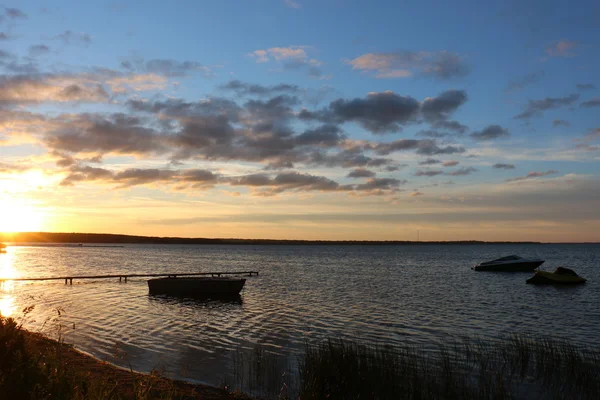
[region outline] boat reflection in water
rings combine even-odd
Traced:
[[[210,295],[187,297],[177,296],[162,294],[149,294],[149,299],[154,302],[161,303],[167,305],[180,305],[199,306],[213,308],[222,305],[242,305],[243,302],[241,294],[231,295]]]

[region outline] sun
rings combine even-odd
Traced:
[[[34,205],[27,202],[12,198],[0,198],[0,232],[8,233],[15,232],[31,232],[40,231],[43,225],[44,219],[44,215],[42,211]]]

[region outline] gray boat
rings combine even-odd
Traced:
[[[212,297],[235,296],[239,294],[245,283],[246,279],[226,277],[168,277],[148,280],[149,292],[152,295],[158,295],[162,294],[167,295],[183,297]]]

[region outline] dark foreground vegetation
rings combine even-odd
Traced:
[[[164,378],[158,371],[145,375],[117,368],[76,351],[71,346],[61,342],[48,339],[38,334],[26,331],[13,319],[0,317],[0,399],[21,400],[40,400],[44,399],[69,400],[109,400],[132,399],[138,400],[155,399],[167,400],[172,399],[201,399],[214,400],[249,399],[245,396],[231,394],[224,390],[202,385],[196,385]]]
[[[600,353],[597,348],[580,347],[563,340],[518,335],[493,342],[475,339],[460,340],[451,345],[427,349],[419,346],[393,347],[372,346],[343,340],[331,340],[305,347],[304,352],[293,362],[258,347],[248,351],[240,350],[234,353],[233,370],[228,387],[237,391],[234,395],[225,390],[166,379],[156,373],[144,375],[116,368],[75,351],[71,346],[23,330],[14,319],[0,317],[0,398],[17,399],[249,399],[240,392],[248,392],[260,398],[277,399],[594,399],[600,398]]]
[[[495,242],[473,241],[358,241],[354,240],[342,241],[298,240],[245,239],[225,238],[191,238],[169,237],[138,236],[114,234],[78,233],[21,232],[19,233],[0,233],[0,242],[25,243],[88,244],[92,243],[97,244],[214,244],[263,245],[413,245],[486,244],[490,243],[497,244],[530,244],[539,242]]]
[[[596,349],[577,347],[563,340],[514,336],[493,342],[475,339],[460,340],[453,344],[432,349],[417,346],[397,347],[378,347],[340,340],[331,340],[315,345],[307,345],[297,364],[285,366],[276,356],[258,348],[244,354],[237,353],[235,366],[237,386],[248,392],[261,394],[267,398],[314,399],[546,399],[600,399],[600,352]]]

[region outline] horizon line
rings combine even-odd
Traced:
[[[254,238],[219,238],[197,237],[149,236],[114,233],[67,232],[0,232],[3,241],[11,243],[128,243],[133,244],[137,243],[158,244],[205,244],[189,242],[213,242],[208,244],[600,244],[600,242],[552,242],[530,241],[487,241],[470,239],[458,240],[437,240],[433,241],[421,240],[370,240],[354,239],[338,240],[316,239],[276,239]],[[117,241],[106,241],[111,238],[123,240]],[[34,238],[41,239],[41,241],[29,240]],[[101,241],[89,241],[94,238]]]

